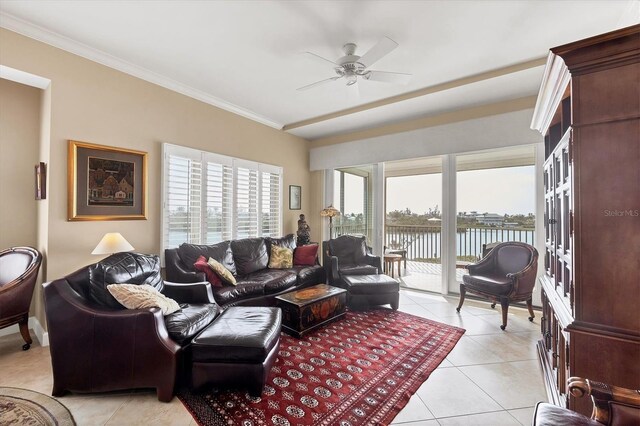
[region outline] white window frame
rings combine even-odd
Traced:
[[[279,179],[278,184],[279,189],[277,202],[279,215],[277,223],[279,235],[283,232],[284,213],[282,204],[283,200],[283,167],[271,165],[223,155],[163,142],[162,149],[162,172],[161,219],[161,254],[164,262],[164,251],[169,246],[166,232],[168,224],[167,208],[169,184],[168,180],[169,172],[169,155],[175,155],[201,162],[201,182],[202,182],[200,207],[201,211],[200,238],[199,244],[204,244],[201,237],[206,230],[207,191],[206,187],[207,179],[207,163],[214,163],[232,167],[231,198],[231,205],[230,235],[231,239],[236,239],[238,235],[237,223],[238,219],[237,213],[237,196],[236,185],[238,168],[244,168],[258,171],[257,188],[257,225],[257,236],[263,236],[262,209],[263,198],[262,193],[263,187],[262,182],[263,174],[266,173],[278,175]]]

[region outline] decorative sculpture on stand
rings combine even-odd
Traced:
[[[310,244],[310,228],[305,219],[305,214],[300,214],[298,222],[297,239],[297,245],[299,246],[306,245]]]

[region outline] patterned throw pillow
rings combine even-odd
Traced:
[[[209,266],[220,278],[224,283],[235,286],[237,284],[235,278],[231,272],[227,269],[221,263],[210,257],[207,262]]]
[[[149,285],[121,284],[109,284],[107,289],[119,303],[128,309],[145,309],[155,307],[160,308],[165,316],[181,309],[176,301],[167,297],[159,292],[153,287]]]
[[[299,246],[295,249],[294,256],[294,265],[299,266],[314,266],[316,263],[317,252],[319,247],[318,244],[311,244],[309,245]]]
[[[281,247],[276,245],[271,245],[271,254],[268,266],[268,268],[273,269],[287,269],[293,267],[293,250],[285,247]]]
[[[212,269],[209,265],[206,258],[204,256],[200,256],[197,260],[193,265],[195,270],[205,273],[208,282],[212,284],[213,287],[222,287],[222,282],[220,278]]]

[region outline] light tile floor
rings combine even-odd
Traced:
[[[538,315],[534,323],[528,322],[526,310],[511,307],[507,331],[501,331],[499,309],[492,310],[488,303],[467,300],[460,314],[456,314],[457,299],[433,294],[402,290],[400,308],[404,312],[465,328],[467,332],[447,358],[433,373],[394,420],[393,425],[415,426],[460,425],[530,425],[535,402],[546,399],[542,378],[536,358],[535,347],[539,331]],[[154,391],[138,391],[91,395],[66,395],[59,400],[71,410],[79,425],[165,425],[188,426],[197,424],[176,397],[169,403],[158,402]],[[19,334],[0,337],[0,385],[25,388],[49,394],[52,386],[50,358],[48,348],[35,343],[29,351],[24,352],[20,349],[23,343]]]

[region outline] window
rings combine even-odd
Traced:
[[[278,167],[234,158],[164,143],[163,204],[163,248],[174,248],[185,242],[197,244],[213,244],[224,240],[262,236],[280,237],[282,219],[281,215],[282,169]]]

